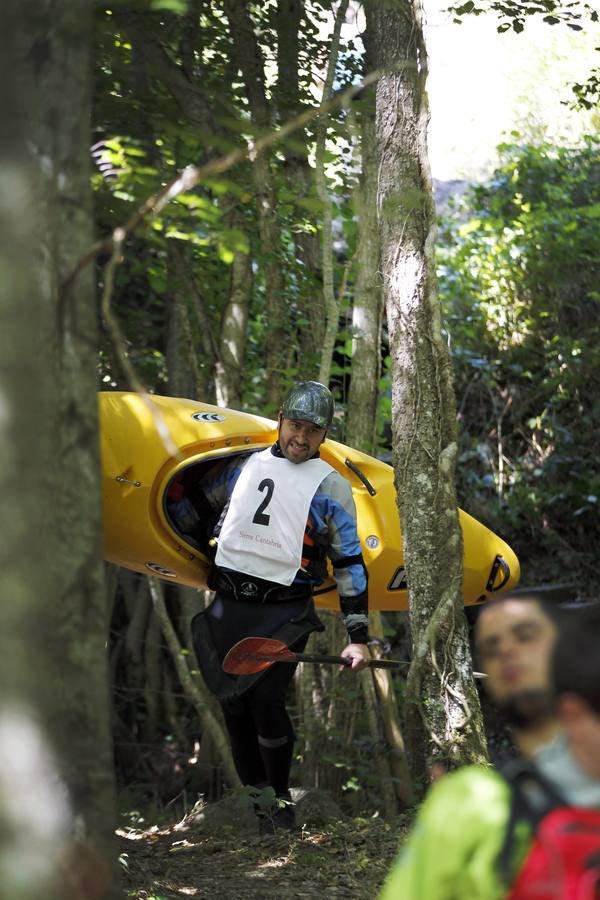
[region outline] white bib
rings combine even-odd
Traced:
[[[276,456],[268,449],[252,455],[244,467],[235,485],[219,537],[215,561],[217,565],[287,586],[291,585],[301,564],[304,535],[311,501],[321,481],[335,469],[320,459],[313,459],[297,464]]]

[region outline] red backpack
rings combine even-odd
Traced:
[[[534,832],[533,843],[517,874],[512,876],[512,884],[507,894],[507,900],[600,900],[600,812],[590,809],[569,807],[556,791],[534,767],[521,762],[502,773],[510,783],[512,794],[511,814],[504,847],[499,861],[506,876],[514,849],[514,830],[518,822],[528,821]]]

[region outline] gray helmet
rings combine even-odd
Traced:
[[[303,381],[296,384],[289,392],[282,405],[282,414],[285,418],[302,420],[311,422],[321,428],[328,428],[332,421],[334,412],[334,402],[332,394],[326,386],[316,381]]]

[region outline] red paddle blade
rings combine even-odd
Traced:
[[[286,644],[276,639],[257,637],[250,637],[237,642],[228,652],[223,661],[222,666],[223,671],[229,674],[243,675],[257,673],[267,668],[275,662],[279,661],[286,662],[296,662],[296,654],[289,650]]]

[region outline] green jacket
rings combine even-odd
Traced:
[[[379,895],[379,900],[499,900],[506,896],[506,888],[501,884],[496,869],[497,859],[503,845],[510,807],[510,789],[508,784],[494,769],[478,766],[467,766],[445,776],[431,788],[420,810],[413,828]],[[524,823],[516,833],[517,847],[514,863],[516,869],[523,859],[531,838],[530,828]]]

